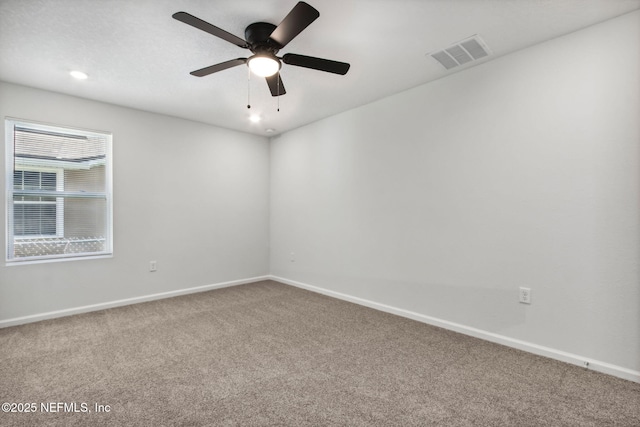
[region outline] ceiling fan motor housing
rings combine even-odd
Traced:
[[[272,24],[263,22],[256,22],[258,23],[253,23],[246,27],[245,32],[245,40],[250,44],[249,48],[253,53],[258,54],[262,53],[275,55],[278,51],[280,47],[274,41],[270,39],[270,36],[276,28],[276,26]]]

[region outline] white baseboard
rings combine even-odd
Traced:
[[[166,298],[189,294],[256,282],[266,280],[270,280],[271,276],[261,276],[251,278],[224,282],[213,284],[177,290],[153,294],[130,298],[89,305],[54,311],[4,320],[0,320],[0,328],[14,326],[49,319],[68,316],[83,313],[133,304]]]
[[[640,383],[640,372],[626,368],[580,356],[559,350],[512,338],[475,328],[383,304],[300,282],[271,275],[269,279],[364,306],[418,321],[424,323],[503,345],[582,367],[592,370],[635,382]]]

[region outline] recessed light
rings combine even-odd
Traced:
[[[256,114],[249,116],[249,120],[254,123],[258,123],[261,119],[262,118],[258,115]]]
[[[88,78],[88,75],[85,73],[81,71],[73,70],[75,71],[71,71],[69,74],[76,79],[80,80],[84,80]]]

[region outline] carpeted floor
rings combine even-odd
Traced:
[[[0,413],[0,426],[38,425],[245,426],[285,425],[290,426],[436,426],[640,426],[640,384],[611,377],[278,283],[268,281],[19,326],[0,330],[0,401],[28,405],[35,413]],[[96,403],[110,412],[96,412]]]

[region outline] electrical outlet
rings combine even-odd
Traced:
[[[521,287],[519,289],[519,302],[525,304],[531,304],[531,288]]]
[[[157,271],[157,261],[150,261],[149,264],[149,270],[150,272],[154,272]]]
[[[295,262],[295,254],[296,253],[292,252],[290,254],[290,262]]]

